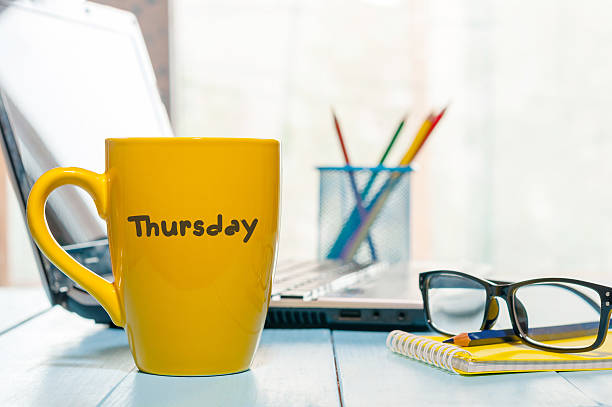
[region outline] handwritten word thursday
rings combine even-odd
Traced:
[[[142,215],[128,216],[127,222],[134,222],[136,235],[138,237],[143,237],[144,233],[147,237],[156,236],[160,236],[160,230],[162,235],[167,237],[178,236],[184,236],[190,232],[195,236],[202,236],[206,233],[209,236],[215,236],[223,233],[227,236],[232,236],[236,234],[241,234],[241,228],[244,229],[244,235],[243,242],[247,243],[254,232],[258,222],[258,218],[254,218],[250,223],[245,219],[231,219],[228,225],[224,227],[223,218],[223,214],[217,214],[217,222],[206,225],[203,220],[185,220],[171,221],[161,220],[160,223],[152,221],[149,215]]]

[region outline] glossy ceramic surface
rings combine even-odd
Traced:
[[[207,375],[239,372],[249,368],[264,324],[269,301],[277,243],[279,208],[279,142],[272,140],[208,138],[130,138],[106,140],[106,173],[98,174],[78,168],[56,168],[42,175],[32,189],[28,203],[28,223],[34,240],[49,259],[60,269],[98,299],[116,324],[125,328],[136,364],[144,372],[169,375]],[[78,185],[92,195],[101,217],[106,220],[115,282],[109,283],[74,261],[56,242],[50,234],[44,218],[44,204],[52,190],[64,184]]]

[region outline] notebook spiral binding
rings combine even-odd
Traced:
[[[386,344],[389,349],[395,352],[403,355],[449,371],[449,372],[459,374],[459,372],[454,368],[452,363],[454,357],[463,354],[463,356],[471,356],[470,352],[462,348],[452,344],[447,344],[398,330],[393,330],[387,337]]]

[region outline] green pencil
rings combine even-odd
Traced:
[[[342,250],[347,240],[351,235],[356,227],[361,223],[361,218],[359,214],[359,207],[356,205],[340,231],[336,240],[327,254],[327,259],[335,259],[339,258]],[[378,163],[378,166],[382,166],[385,161],[403,128],[408,116],[407,114],[402,120],[397,128]],[[368,182],[360,195],[363,202],[365,203],[367,197],[380,171],[373,170]]]
[[[341,251],[353,231],[361,222],[359,206],[356,206],[341,229],[334,243],[328,253],[326,258],[334,259],[339,258],[341,254]],[[379,161],[378,166],[382,166],[392,148],[399,136],[407,118],[407,114],[401,121],[397,129],[393,135],[388,145]],[[367,183],[360,195],[362,201],[365,203],[368,194],[373,185],[376,178],[380,171],[373,170]]]
[[[401,121],[397,129],[391,139],[387,147],[379,161],[377,166],[382,166],[396,141],[404,125],[407,118],[407,114]],[[373,185],[376,178],[377,172],[375,172],[371,176],[362,193],[362,199],[366,199],[368,194],[370,190]]]
[[[407,116],[405,116],[401,121],[389,144],[388,145],[379,162],[378,165],[383,165],[383,164],[387,157],[390,151],[398,137],[404,125],[407,118]]]

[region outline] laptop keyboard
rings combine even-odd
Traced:
[[[272,296],[278,298],[287,298],[308,300],[312,300],[330,291],[342,288],[342,286],[352,284],[358,276],[370,269],[373,265],[360,265],[356,263],[342,263],[335,261],[325,261],[319,262],[313,261],[297,262],[287,261],[278,263],[274,276],[272,290]]]

